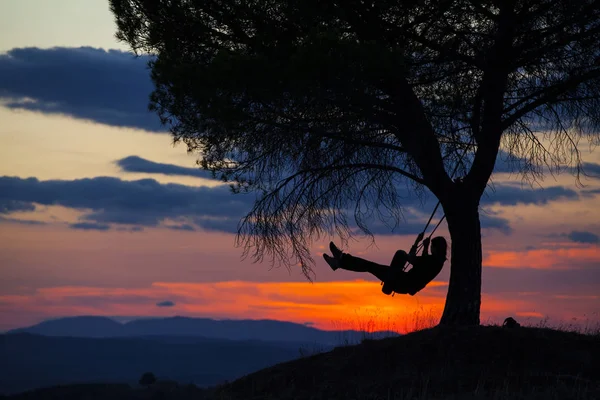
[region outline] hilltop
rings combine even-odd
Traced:
[[[209,389],[202,389],[184,385],[166,388],[159,385],[149,389],[126,389],[120,386],[112,394],[101,388],[56,388],[8,397],[11,400],[41,400],[58,396],[63,399],[141,399],[160,398],[165,399],[246,400],[337,399],[352,400],[465,399],[577,399],[584,400],[600,398],[600,335],[586,335],[543,328],[480,326],[458,328],[436,327],[393,338],[377,340],[366,340],[357,345],[336,348],[330,352],[318,354],[279,364],[245,376],[233,382]]]
[[[214,399],[229,400],[256,399],[330,399],[379,399],[394,400],[419,398],[436,399],[488,399],[492,398],[515,399],[600,399],[600,334],[595,336],[540,328],[506,328],[493,326],[459,328],[437,327],[398,337],[364,342],[360,345],[338,348],[330,352],[278,365],[246,376],[230,384],[218,387],[213,394]]]

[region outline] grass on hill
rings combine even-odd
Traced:
[[[497,326],[486,326],[455,328],[437,326],[398,337],[379,340],[365,340],[362,344],[337,348],[330,353],[319,354],[275,366],[249,375],[229,384],[218,387],[211,391],[211,399],[227,400],[308,399],[362,399],[366,400],[457,399],[600,399],[600,336],[535,327],[504,328]]]

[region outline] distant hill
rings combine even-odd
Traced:
[[[13,330],[7,333],[29,333],[48,336],[83,337],[96,338],[154,336],[196,336],[235,340],[252,340],[317,343],[323,345],[337,345],[345,343],[357,343],[365,337],[365,333],[353,330],[337,331],[326,331],[295,323],[271,320],[217,320],[205,318],[172,317],[168,318],[142,319],[121,323],[105,317],[82,316],[49,320],[30,327]],[[367,334],[371,338],[380,338],[398,335],[394,332],[383,331]]]
[[[124,335],[124,325],[109,318],[92,316],[80,316],[76,317],[71,317],[49,320],[37,324],[30,327],[15,329],[6,333],[29,333],[50,336],[92,337],[115,337]]]
[[[308,343],[245,341],[237,341],[188,337],[117,338],[93,338],[53,337],[21,333],[0,335],[0,394],[16,393],[35,388],[78,383],[121,382],[135,385],[143,372],[152,371],[158,378],[173,380],[182,383],[192,383],[203,386],[214,385],[275,364],[300,357],[302,349],[311,352],[331,349],[327,347],[316,348]]]

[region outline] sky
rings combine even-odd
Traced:
[[[144,58],[133,58],[125,44],[116,42],[114,21],[106,0],[1,0],[0,5],[0,229],[0,332],[52,318],[81,315],[98,315],[125,318],[173,316],[177,315],[234,319],[272,319],[292,321],[326,329],[374,327],[406,332],[424,321],[435,321],[443,308],[449,274],[449,261],[433,283],[415,296],[385,296],[375,278],[346,271],[331,271],[320,257],[331,237],[315,242],[311,251],[316,261],[314,282],[309,282],[300,272],[243,259],[234,234],[239,219],[251,209],[252,196],[234,195],[196,166],[197,155],[187,153],[185,146],[174,145],[155,115],[146,110],[152,88]],[[493,186],[481,201],[483,251],[482,322],[499,322],[510,315],[525,323],[598,323],[600,306],[600,151],[590,151],[585,144],[581,148],[589,177],[579,185],[570,173],[548,178],[532,188],[498,164]],[[408,199],[408,219],[394,232],[378,227],[374,245],[367,237],[352,242],[343,250],[387,265],[397,249],[408,249],[435,205],[433,198],[421,205],[416,199]],[[449,238],[444,222],[437,232]]]

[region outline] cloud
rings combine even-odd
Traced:
[[[132,227],[118,227],[117,230],[119,231],[136,232],[140,232],[144,230],[144,228],[140,226],[134,226]]]
[[[600,189],[585,189],[587,190],[582,190],[582,192],[585,196],[590,197],[594,197],[595,195],[600,194]]]
[[[526,160],[523,158],[515,156],[508,152],[503,150],[499,150],[493,172],[496,173],[515,173],[521,171],[526,164]],[[472,159],[472,155],[470,158]]]
[[[4,222],[5,223],[15,223],[25,225],[46,225],[46,222],[34,220],[28,220],[12,218],[8,218],[0,216],[0,223]]]
[[[493,172],[496,173],[519,174],[523,171],[527,171],[529,168],[546,173],[550,172],[549,166],[542,164],[535,164],[531,165],[526,158],[518,157],[505,150],[499,150]],[[582,165],[582,170],[588,177],[600,179],[600,163],[584,162]],[[558,172],[566,172],[575,175],[578,170],[574,167],[565,165],[561,165]],[[466,157],[472,162],[472,154]],[[553,170],[552,173],[557,172]]]
[[[560,186],[534,189],[524,188],[519,185],[504,183],[500,183],[488,189],[481,199],[480,204],[484,206],[497,205],[503,206],[532,205],[544,205],[552,201],[569,200],[579,200],[579,194],[573,190]],[[426,220],[414,213],[407,212],[407,222],[402,222],[392,229],[380,221],[373,221],[370,225],[371,231],[376,234],[416,234],[422,231],[425,226]],[[501,217],[490,209],[480,212],[481,227],[485,229],[495,229],[507,235],[513,232],[508,219]],[[408,208],[419,209],[429,217],[429,212],[433,211],[438,200],[431,196],[421,205],[420,201],[412,195],[410,199],[405,201],[403,205]],[[432,220],[432,227],[437,223],[438,219]]]
[[[169,300],[165,301],[164,301],[156,303],[156,306],[159,307],[172,307],[176,305],[177,304],[172,301]]]
[[[166,226],[168,229],[184,231],[196,231],[196,228],[193,226],[189,224],[183,224],[181,225],[168,225]]]
[[[157,226],[169,219],[181,221],[177,228],[187,230],[193,227],[190,221],[185,222],[180,220],[191,220],[205,229],[236,233],[239,220],[250,211],[255,198],[247,194],[233,195],[227,186],[210,187],[194,187],[177,184],[161,184],[152,179],[126,181],[111,177],[101,177],[72,180],[54,180],[40,181],[36,178],[0,177],[0,202],[5,203],[11,201],[63,206],[84,211],[81,223],[98,224],[73,226],[80,229],[91,228],[99,225],[114,224],[146,226]]]
[[[600,263],[600,254],[594,246],[574,247],[553,246],[549,248],[529,249],[525,251],[506,251],[492,250],[485,252],[483,259],[483,264],[487,266],[506,268],[524,268],[548,270],[570,270],[591,268],[597,270]]]
[[[498,184],[492,189],[488,189],[481,199],[481,204],[496,204],[506,206],[515,206],[519,204],[527,204],[544,205],[551,201],[566,200],[577,200],[579,196],[576,191],[560,186],[555,186],[546,188],[532,189],[526,189],[514,184]]]
[[[592,232],[584,231],[573,231],[565,235],[573,242],[591,244],[600,243],[600,237]]]
[[[35,210],[35,205],[29,202],[17,201],[8,199],[4,199],[0,198],[0,214],[7,214],[15,212],[29,212]]]
[[[116,164],[125,172],[146,173],[181,176],[188,176],[212,179],[211,173],[207,171],[196,168],[191,168],[183,167],[171,164],[153,162],[142,158],[138,156],[129,156],[116,161]]]
[[[165,225],[168,229],[193,231],[198,227],[208,230],[232,233],[236,233],[240,221],[251,209],[257,197],[251,193],[233,195],[228,186],[206,187],[195,187],[172,183],[162,184],[153,179],[127,181],[112,177],[99,177],[74,180],[54,180],[40,181],[35,178],[6,177],[0,177],[0,203],[5,213],[15,211],[34,211],[35,204],[64,206],[85,212],[79,223],[70,226],[75,229],[88,229],[105,230],[109,224],[134,225],[138,228]],[[575,191],[559,186],[542,189],[523,189],[516,185],[498,184],[494,192],[482,198],[482,206],[493,204],[512,206],[520,204],[533,204],[540,205],[563,199],[577,199],[579,195]],[[416,234],[423,229],[430,212],[434,207],[435,198],[431,198],[422,205],[415,195],[405,202],[407,219],[393,229],[376,219],[369,221],[369,227],[374,234]],[[508,219],[489,212],[481,214],[482,228],[496,229],[509,235],[512,231]],[[137,165],[155,165],[186,169],[187,168],[149,162],[140,158]],[[438,223],[440,212],[432,224]]]
[[[400,221],[397,226],[388,226],[379,221],[371,222],[369,224],[370,231],[374,234],[379,235],[416,235],[421,232],[426,226],[427,219],[423,220],[419,219],[418,221],[409,219],[408,221]],[[495,229],[507,235],[512,234],[513,231],[510,225],[509,220],[501,217],[487,215],[482,213],[480,216],[480,221],[482,229]],[[438,218],[432,220],[426,232],[431,232],[440,219]],[[356,228],[355,232],[359,232]]]
[[[106,231],[110,229],[110,225],[86,222],[80,222],[82,223],[78,223],[70,224],[69,227],[73,229],[88,230],[93,230]]]
[[[149,96],[154,89],[147,66],[148,57],[136,57],[129,53],[116,50],[107,51],[90,47],[70,48],[59,47],[47,49],[31,48],[15,48],[0,56],[0,99],[4,100],[7,108],[28,110],[51,114],[60,114],[108,125],[122,127],[137,128],[152,132],[166,132],[157,115],[148,110]]]
[[[495,229],[507,235],[512,234],[513,230],[510,224],[508,219],[489,214],[481,213],[480,216],[480,224],[483,229]]]
[[[498,202],[504,205],[515,205],[518,203],[530,204],[528,203],[543,204],[549,201],[564,198],[568,198],[577,197],[577,193],[571,190],[560,187],[553,187],[546,189],[524,189],[512,186],[507,186],[500,184],[495,189],[495,193],[488,193],[489,198],[486,200],[490,203]],[[171,164],[161,163],[154,162],[134,155],[115,161],[123,172],[150,173],[169,175],[188,176],[212,179],[211,173],[197,168],[193,168],[183,167]],[[419,227],[406,224],[402,224],[396,228],[391,232],[389,228],[383,224],[374,227],[374,232],[382,233],[411,233],[419,231]],[[495,218],[487,218],[490,227],[497,228],[507,229],[506,220]],[[509,171],[508,162],[501,162],[498,164],[498,170],[504,172]]]
[[[585,174],[588,174],[592,177],[596,178],[600,178],[600,164],[585,162],[587,163],[583,163],[583,170]]]
[[[482,274],[482,290],[487,293],[522,293],[533,292],[536,297],[541,293],[546,293],[550,295],[562,295],[566,294],[584,296],[597,295],[600,284],[600,275],[591,261],[587,268],[571,269],[548,269],[528,268],[527,263],[523,262],[520,267],[507,269],[500,267],[484,266]]]
[[[587,231],[572,231],[569,233],[552,233],[543,235],[541,236],[553,239],[557,239],[566,238],[573,242],[585,244],[593,244],[600,243],[600,237],[594,233]]]
[[[392,222],[386,224],[379,220],[373,220],[368,222],[368,227],[372,234],[381,235],[416,235],[421,232],[422,232],[425,227],[426,221],[422,221],[419,219],[408,217],[406,221],[401,221],[397,223],[397,225]],[[353,231],[355,233],[361,232],[357,226]],[[350,211],[349,214],[353,214]],[[435,223],[438,221],[432,221]]]
[[[500,173],[509,174],[519,174],[533,167],[535,169],[541,168],[543,171],[548,167],[535,164],[531,165],[531,162],[525,158],[516,156],[508,151],[500,149],[497,156],[493,171],[496,174]],[[470,153],[464,156],[464,158],[470,166],[474,158],[474,154]]]

